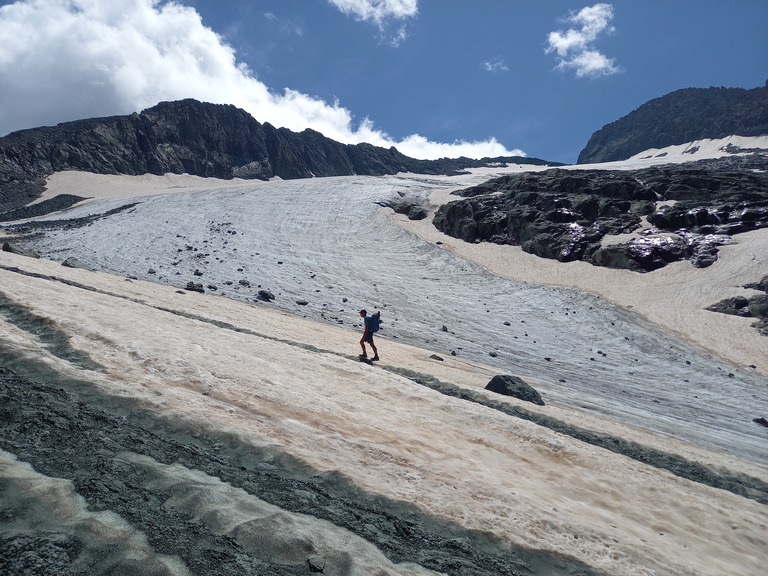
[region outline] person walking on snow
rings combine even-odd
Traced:
[[[378,330],[378,319],[377,315],[367,316],[367,311],[363,308],[360,312],[360,316],[364,319],[364,332],[360,342],[362,350],[361,358],[367,358],[367,353],[365,344],[366,342],[370,345],[374,355],[371,361],[375,361],[379,360],[378,352],[373,340],[373,333]]]

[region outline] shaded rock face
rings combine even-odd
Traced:
[[[445,233],[469,242],[484,241],[521,246],[524,251],[543,257],[565,262],[579,260],[598,265],[642,272],[660,268],[670,262],[688,259],[696,267],[706,267],[716,261],[719,247],[735,234],[768,226],[768,173],[768,156],[754,155],[750,157],[698,162],[685,165],[670,165],[633,171],[569,171],[557,169],[502,177],[456,193],[466,199],[440,206],[434,218],[434,225]],[[628,233],[638,229],[644,216],[654,228],[645,230],[641,236],[625,243],[605,245],[607,235]]]
[[[498,375],[493,377],[485,388],[487,390],[504,395],[510,396],[539,405],[543,406],[544,402],[538,392],[521,378],[510,375]]]
[[[578,164],[623,160],[651,148],[660,148],[707,138],[718,139],[732,135],[755,136],[768,134],[768,81],[764,87],[747,90],[739,88],[691,88],[676,91],[648,102],[629,114],[595,132],[579,155]]]
[[[721,301],[706,308],[707,310],[737,316],[758,319],[753,325],[763,336],[768,336],[768,277],[767,275],[759,282],[744,286],[744,288],[763,291],[767,294],[748,297],[746,296],[739,296],[726,299]]]
[[[299,133],[258,122],[246,112],[231,105],[210,104],[188,99],[174,102],[163,102],[138,114],[92,119],[15,132],[0,139],[0,211],[16,209],[26,205],[42,193],[46,177],[58,171],[78,170],[102,174],[124,174],[129,175],[183,173],[204,177],[256,179],[267,179],[277,176],[283,179],[348,175],[381,175],[407,171],[430,174],[454,174],[461,170],[506,162],[547,164],[541,160],[517,157],[476,160],[466,158],[429,161],[409,158],[393,148],[385,149],[368,144],[350,145],[341,144],[309,129]]]

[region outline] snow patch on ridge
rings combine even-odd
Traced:
[[[753,137],[746,137],[734,135],[719,139],[703,139],[663,148],[651,148],[632,156],[627,160],[662,160],[666,162],[683,162],[706,159],[710,159],[736,155],[747,155],[757,150],[768,151],[768,135]]]

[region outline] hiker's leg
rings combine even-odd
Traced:
[[[375,345],[371,339],[370,344],[370,345],[373,351],[374,357],[378,357],[378,354],[377,349]]]
[[[366,346],[365,348],[364,338],[360,340],[361,347],[362,349],[362,353],[363,355],[367,355]]]

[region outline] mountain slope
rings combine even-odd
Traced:
[[[16,132],[0,139],[0,211],[23,206],[38,197],[44,189],[46,177],[57,171],[78,170],[102,174],[124,174],[129,175],[183,173],[205,177],[257,179],[266,180],[275,177],[290,179],[323,176],[392,174],[403,171],[430,174],[448,174],[470,167],[484,166],[491,162],[509,160],[520,163],[546,164],[539,160],[519,157],[477,160],[466,158],[430,161],[408,158],[393,147],[387,149],[366,144],[348,145],[336,142],[309,128],[300,133],[260,123],[243,110],[231,105],[211,104],[187,99],[181,101],[163,102],[140,113],[124,116],[90,119]]]
[[[624,160],[638,153],[651,148],[660,148],[706,138],[713,139],[723,138],[731,135],[756,136],[768,134],[768,82],[765,87],[751,89],[712,87],[706,89],[692,88],[678,90],[647,102],[631,113],[595,132],[577,158],[579,164]]]

